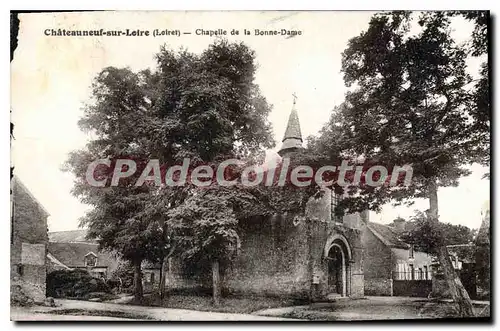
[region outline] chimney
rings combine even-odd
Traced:
[[[404,232],[405,230],[405,224],[406,222],[404,218],[398,217],[393,221],[395,230],[398,232]]]

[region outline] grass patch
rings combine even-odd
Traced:
[[[303,304],[303,301],[295,299],[289,299],[254,296],[227,296],[222,298],[219,306],[213,305],[212,297],[192,294],[171,294],[164,299],[163,303],[160,303],[158,294],[153,294],[144,297],[143,301],[139,304],[147,306],[156,306],[168,308],[186,309],[202,311],[233,313],[250,313],[264,309],[282,307],[293,306]],[[129,304],[135,304],[132,300]]]
[[[88,316],[103,316],[110,317],[123,318],[143,320],[154,320],[152,317],[144,314],[140,314],[120,311],[97,310],[75,309],[61,309],[59,310],[54,310],[46,312],[48,314],[65,315]]]

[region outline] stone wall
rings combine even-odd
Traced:
[[[359,229],[352,229],[345,233],[346,237],[349,241],[351,245],[352,257],[350,268],[351,281],[350,286],[350,297],[355,298],[361,298],[365,296],[364,286],[366,279],[365,273],[366,249],[363,245],[362,236],[365,226],[363,226]]]
[[[242,294],[252,294],[270,296],[307,297],[309,289],[308,265],[307,261],[306,238],[303,230],[304,224],[294,222],[293,216],[280,215],[267,218],[253,218],[240,225],[240,246],[236,255],[230,263],[221,263],[222,284],[224,293]],[[208,291],[212,285],[210,265],[208,261],[198,263],[194,262],[182,261],[178,258],[171,258],[169,265],[166,286],[171,289],[182,290]]]
[[[224,284],[229,292],[253,294],[261,294],[275,296],[307,297],[310,286],[307,241],[307,225],[305,221],[299,222],[291,215],[279,215],[268,218],[255,218],[242,224],[241,245],[238,254],[232,263],[228,266],[224,279]]]
[[[393,296],[393,288],[392,279],[382,278],[366,278],[364,286],[365,295],[378,296]]]
[[[360,229],[354,229],[331,222],[330,191],[326,190],[321,197],[309,201],[306,208],[306,218],[298,218],[291,214],[277,215],[270,217],[256,217],[239,223],[240,246],[232,261],[225,265],[221,264],[223,293],[248,294],[323,300],[328,293],[328,268],[324,250],[328,239],[340,234],[348,240],[352,255],[348,262],[349,267],[348,282],[348,294],[354,297],[364,296],[363,253]],[[184,289],[208,291],[211,287],[211,272],[209,262],[188,266],[194,263],[174,258],[170,262],[166,286],[172,289]],[[313,278],[317,279],[317,283],[313,285]],[[361,226],[361,222],[353,222],[357,225]]]
[[[43,301],[45,297],[46,279],[46,251],[48,242],[47,225],[47,219],[48,215],[31,194],[15,177],[12,182],[13,217],[11,223],[11,285],[16,286],[20,286],[21,291],[32,298],[36,302]]]

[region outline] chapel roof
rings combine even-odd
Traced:
[[[288,122],[284,136],[282,140],[283,144],[279,151],[280,154],[284,153],[284,152],[289,150],[302,148],[302,142],[303,142],[298,114],[296,107],[295,95],[291,112],[289,116]]]
[[[490,210],[489,199],[488,201],[484,203],[481,214],[482,214],[482,222],[477,234],[476,241],[476,245],[489,245],[490,243]]]

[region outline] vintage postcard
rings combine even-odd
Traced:
[[[11,320],[244,321],[292,321],[457,320],[490,321],[490,120],[489,11],[444,11],[191,11],[11,12]]]

